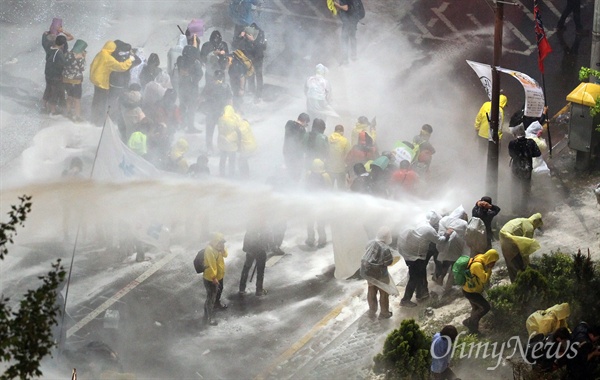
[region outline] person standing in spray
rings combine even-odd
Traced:
[[[492,219],[502,210],[497,206],[492,204],[492,198],[488,196],[484,196],[478,201],[472,210],[472,217],[476,217],[482,220],[486,228],[487,249],[492,249],[492,239],[493,235],[492,228]]]
[[[227,305],[221,303],[220,300],[223,289],[223,280],[225,272],[225,265],[224,258],[229,255],[225,247],[226,241],[223,234],[219,233],[215,233],[212,238],[210,244],[205,248],[204,263],[203,282],[207,293],[207,297],[204,306],[204,315],[203,320],[205,325],[217,326],[218,322],[214,318],[214,312],[215,308],[223,310],[227,308]]]
[[[267,256],[267,251],[272,240],[272,237],[265,223],[264,218],[259,218],[249,226],[244,237],[243,246],[243,250],[246,254],[246,258],[244,266],[242,270],[239,287],[239,295],[246,295],[246,286],[249,273],[253,263],[256,261],[256,265],[255,269],[257,274],[255,296],[262,296],[267,293],[263,286],[264,274]]]

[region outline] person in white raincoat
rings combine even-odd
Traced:
[[[305,84],[305,94],[307,98],[307,112],[310,116],[311,121],[317,118],[326,121],[328,116],[333,117],[339,117],[338,113],[333,109],[329,103],[331,100],[331,94],[332,92],[330,82],[324,77],[328,72],[328,68],[321,64],[316,65],[316,74],[308,78]]]
[[[531,139],[536,142],[537,145],[542,154],[542,155],[548,150],[548,146],[545,140],[541,136],[543,129],[542,125],[537,121],[533,121],[525,131],[526,138]],[[547,165],[542,156],[537,157],[532,157],[532,165],[533,169],[532,173],[535,175],[545,174],[549,174],[550,171]]]
[[[427,268],[430,243],[438,244],[447,241],[450,234],[438,235],[436,228],[440,219],[438,214],[434,212],[427,213],[427,220],[416,227],[407,229],[400,233],[397,244],[400,255],[404,258],[409,270],[409,278],[400,306],[407,307],[415,307],[418,305],[411,300],[416,290],[416,300],[421,301],[429,298],[429,294],[427,280]]]
[[[441,286],[445,276],[449,271],[456,260],[464,253],[466,245],[464,240],[467,227],[467,215],[462,205],[441,219],[439,223],[438,235],[449,234],[448,240],[437,244],[437,248],[439,252],[436,264],[434,279]],[[453,284],[453,279],[450,275],[445,286],[446,290],[450,289]]]
[[[389,227],[384,226],[379,229],[375,240],[371,241],[367,246],[361,262],[360,274],[367,282],[368,287],[367,298],[369,309],[369,317],[374,318],[377,312],[378,306],[377,293],[379,293],[379,303],[380,309],[379,319],[386,319],[392,317],[392,312],[389,311],[389,294],[398,295],[399,293],[392,278],[388,271],[388,267],[394,264],[398,261],[400,256],[392,250],[389,245],[392,241],[392,235]]]

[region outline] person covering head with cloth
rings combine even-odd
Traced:
[[[224,258],[228,256],[228,252],[225,248],[225,239],[223,234],[216,232],[213,236],[209,244],[205,249],[204,258],[204,263],[203,282],[207,292],[207,298],[204,305],[204,324],[208,324],[214,326],[218,324],[214,317],[214,308],[227,309],[226,305],[221,303],[220,300],[223,289],[223,280],[225,272],[225,265]]]
[[[479,334],[479,322],[482,317],[488,313],[491,307],[489,303],[483,295],[485,285],[489,282],[492,274],[492,269],[499,258],[497,251],[493,249],[489,249],[486,253],[477,255],[470,260],[468,268],[470,272],[470,276],[468,276],[462,290],[464,295],[470,303],[472,308],[470,317],[462,321],[463,325],[469,329],[469,333]]]
[[[516,218],[506,223],[500,231],[500,240],[501,250],[507,266],[511,282],[515,281],[519,271],[523,271],[529,263],[529,256],[540,248],[539,243],[533,238],[535,230],[539,228],[543,225],[542,216],[539,212],[527,218]]]
[[[376,239],[370,242],[366,247],[366,251],[361,260],[360,274],[362,278],[366,279],[368,286],[367,299],[369,307],[369,317],[374,318],[377,312],[378,306],[377,293],[379,293],[379,305],[381,309],[379,316],[380,319],[386,319],[391,317],[392,313],[389,309],[389,294],[398,295],[399,293],[392,278],[389,273],[387,267],[393,265],[398,261],[400,256],[398,254],[394,255],[390,246],[392,239],[392,235],[389,227],[383,226],[377,232]]]
[[[307,98],[307,112],[312,120],[318,118],[326,121],[328,116],[331,117],[339,117],[338,113],[332,108],[330,104],[332,92],[331,85],[329,81],[325,77],[328,72],[328,68],[322,64],[317,64],[315,70],[316,72],[314,76],[309,77],[305,83],[305,94]]]

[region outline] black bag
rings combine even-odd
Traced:
[[[204,259],[205,249],[201,249],[197,254],[194,260],[193,259],[193,264],[197,274],[203,273],[205,269],[204,263]]]
[[[350,10],[352,13],[353,17],[357,19],[358,20],[362,20],[365,16],[365,10],[363,5],[362,0],[351,0],[350,3]]]
[[[518,153],[516,157],[512,160],[511,164],[512,170],[515,176],[522,179],[530,179],[533,168],[532,167],[532,155],[526,141],[518,145]]]

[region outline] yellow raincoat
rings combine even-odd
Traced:
[[[329,143],[329,155],[327,163],[328,171],[331,173],[346,173],[346,157],[350,149],[351,148],[347,139],[342,134],[338,132],[334,132],[328,137]]]
[[[250,126],[248,121],[242,120],[239,125],[240,141],[240,154],[245,157],[249,156],[256,151],[257,146],[256,145],[256,141],[254,137],[253,132]]]
[[[90,81],[96,86],[103,89],[108,90],[110,86],[110,75],[112,71],[123,72],[129,69],[132,64],[132,60],[128,59],[122,62],[117,61],[111,54],[115,51],[116,47],[115,43],[112,41],[107,41],[100,52],[95,57],[90,66]]]
[[[184,158],[184,154],[188,151],[189,147],[187,140],[180,138],[172,148],[169,156],[172,165],[172,169],[177,172],[183,174],[187,173],[189,166],[188,161]]]
[[[137,132],[132,133],[129,139],[127,144],[130,149],[136,153],[141,156],[145,156],[147,153],[147,135],[146,135],[140,131],[135,131]]]
[[[475,129],[480,137],[488,139],[490,126],[489,127],[488,117],[492,118],[491,117],[491,100],[483,104],[478,113],[476,117],[475,124]],[[504,108],[507,103],[507,97],[502,94],[499,98],[499,115],[498,136],[500,140],[502,137],[502,127],[504,119]]]
[[[238,145],[239,137],[239,128],[242,120],[231,105],[225,106],[223,115],[218,119],[218,147],[221,152],[237,152],[239,149]]]
[[[359,133],[363,131],[364,131],[371,137],[373,141],[373,145],[377,144],[376,143],[376,129],[368,124],[365,124],[357,123],[354,128],[352,132],[351,141],[352,139],[352,146],[354,146],[358,144],[359,138]]]
[[[220,280],[224,278],[225,268],[224,258],[228,256],[228,253],[226,249],[219,251],[215,248],[221,241],[225,241],[223,233],[215,233],[209,244],[205,249],[204,262],[205,269],[203,273],[203,278],[208,281],[213,281],[213,279]]]
[[[489,249],[486,253],[477,255],[474,258],[469,268],[472,275],[463,286],[463,291],[471,293],[481,293],[484,291],[484,287],[490,279],[493,270],[485,267],[489,264],[498,261],[499,255],[495,249]]]
[[[520,253],[526,266],[529,262],[529,256],[540,248],[539,243],[533,237],[535,229],[543,225],[541,213],[537,213],[528,218],[518,218],[511,220],[504,225],[500,231],[500,243],[503,248],[502,251],[505,260],[510,261]],[[514,244],[505,244],[511,242]]]
[[[545,310],[539,310],[531,314],[526,321],[526,326],[529,337],[533,334],[541,333],[545,335],[549,334],[561,327],[567,327],[567,319],[570,315],[570,307],[568,303],[561,303],[553,306]]]
[[[337,15],[338,12],[337,9],[334,4],[334,0],[327,0],[327,6],[330,11],[331,11],[334,16]]]

